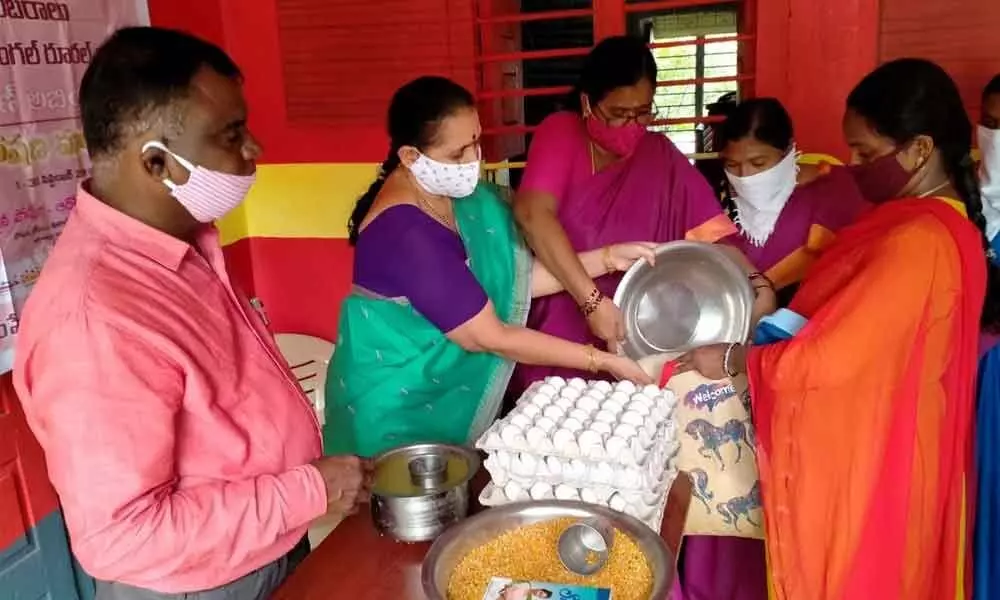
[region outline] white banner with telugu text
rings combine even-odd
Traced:
[[[67,0],[60,2],[21,0],[0,0],[0,373],[10,370],[20,311],[74,205],[76,187],[89,173],[89,164],[79,118],[78,84],[97,47],[112,31],[123,26],[149,23],[145,0]]]

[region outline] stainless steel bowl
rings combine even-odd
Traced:
[[[664,600],[667,596],[674,577],[675,559],[660,536],[635,518],[600,506],[571,501],[534,501],[508,504],[479,513],[447,531],[435,541],[424,560],[422,568],[422,584],[425,595],[431,600],[446,600],[447,587],[455,567],[466,554],[504,533],[520,527],[554,519],[567,517],[580,519],[597,518],[606,519],[619,531],[631,537],[644,553],[653,575],[653,586],[649,600]]]
[[[650,355],[672,352],[682,352],[702,345],[744,341],[749,330],[754,299],[753,289],[743,268],[714,245],[696,242],[679,241],[662,245],[656,251],[655,267],[644,261],[637,262],[626,272],[616,291],[614,301],[622,310],[625,328],[624,354],[637,360]]]
[[[377,530],[398,540],[406,542],[419,542],[433,540],[449,527],[468,516],[468,483],[480,467],[480,455],[471,448],[442,444],[417,444],[389,450],[375,458],[375,479],[370,506],[373,521]]]

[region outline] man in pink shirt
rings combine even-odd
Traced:
[[[62,502],[74,552],[82,566],[98,580],[97,600],[189,598],[247,600],[266,599],[308,550],[305,534],[310,523],[327,513],[349,513],[367,498],[371,465],[355,457],[321,458],[321,436],[314,412],[278,351],[262,317],[229,281],[213,222],[238,205],[252,186],[259,146],[249,131],[239,69],[221,49],[182,33],[154,28],[128,28],[115,33],[96,53],[79,90],[84,131],[93,164],[93,178],[81,187],[75,208],[24,311],[16,353],[15,384],[32,429],[45,450],[49,473]]]

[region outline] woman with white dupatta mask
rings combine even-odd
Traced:
[[[738,247],[757,268],[771,279],[779,293],[779,305],[786,305],[796,286],[820,251],[832,240],[836,231],[851,222],[868,205],[848,169],[825,163],[816,165],[798,164],[799,155],[793,140],[793,127],[789,115],[778,100],[769,97],[743,101],[719,128],[719,147],[730,189],[727,206],[739,230],[738,238],[726,240]]]
[[[1000,75],[996,75],[983,90],[981,109],[981,118],[977,130],[977,145],[981,153],[980,172],[980,184],[983,207],[983,214],[986,220],[986,233],[992,247],[994,264],[1000,264],[1000,215]]]

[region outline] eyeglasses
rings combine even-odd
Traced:
[[[651,104],[647,107],[632,110],[613,107],[606,110],[597,105],[593,105],[593,112],[609,125],[613,127],[618,127],[626,125],[632,122],[647,126],[655,120],[657,112],[657,108],[655,104]]]

